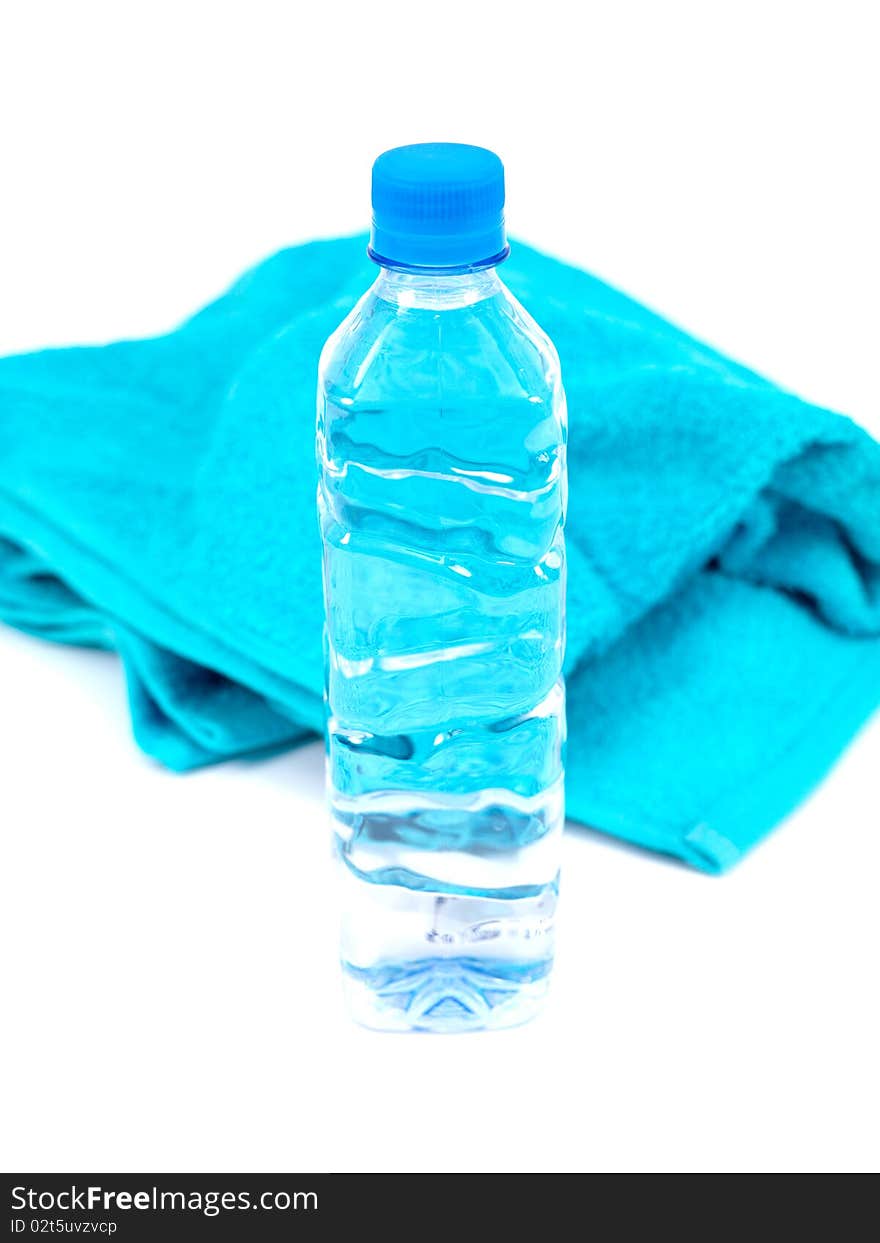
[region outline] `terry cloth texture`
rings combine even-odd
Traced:
[[[705,346],[589,275],[518,244],[502,275],[559,347],[570,410],[567,802],[569,817],[711,871],[725,870],[766,833],[816,782],[880,701],[880,446],[848,419],[797,399]],[[136,740],[149,755],[177,770],[297,744],[322,729],[321,591],[313,445],[315,368],[321,344],[375,275],[359,237],[286,249],[254,269],[221,298],[168,336],[101,347],[52,350],[0,360],[0,617],[23,630],[60,642],[116,648],[124,667]]]

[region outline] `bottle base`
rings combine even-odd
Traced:
[[[520,1025],[534,1017],[541,1007],[549,987],[552,959],[524,964],[465,957],[424,959],[359,969],[343,960],[343,975],[346,997],[351,1015],[360,1024],[373,1030],[405,1032],[451,1033],[501,1029]]]

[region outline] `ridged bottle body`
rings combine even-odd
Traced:
[[[563,811],[565,553],[565,402],[554,348],[491,270],[435,277],[384,271],[325,346],[321,359],[318,398],[319,513],[323,540],[328,767],[331,810],[343,888],[342,962],[354,1017],[372,1027],[444,1031],[510,1025],[531,1016],[546,989],[552,958]]]

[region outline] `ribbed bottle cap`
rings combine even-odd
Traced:
[[[372,226],[369,254],[379,265],[426,270],[442,270],[488,266],[502,261],[508,253],[504,221],[504,167],[498,156],[486,149],[465,144],[427,143],[398,147],[385,152],[374,161],[372,176]]]

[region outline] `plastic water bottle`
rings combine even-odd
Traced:
[[[531,1017],[545,994],[552,965],[563,805],[564,697],[562,677],[565,585],[566,411],[558,358],[552,344],[502,283],[496,269],[506,256],[503,164],[488,150],[459,144],[424,144],[388,150],[374,162],[371,256],[381,269],[376,280],[329,340],[321,355],[318,393],[319,509],[324,555],[328,767],[331,808],[343,887],[342,963],[353,1017],[378,1029],[447,1031],[510,1026]]]

